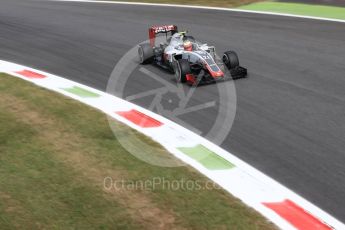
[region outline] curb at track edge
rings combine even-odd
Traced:
[[[151,138],[162,145],[173,155],[193,167],[213,181],[219,184],[222,188],[241,200],[247,205],[253,208],[282,229],[345,229],[345,225],[338,220],[279,183],[251,166],[225,150],[198,135],[163,117],[141,107],[114,96],[70,80],[51,74],[28,67],[0,60],[0,71],[33,83],[39,86],[59,93],[95,108]],[[220,158],[230,163],[231,167],[211,168],[199,161],[189,156],[182,150],[187,149],[200,148],[200,146]],[[145,123],[137,122],[138,116],[150,117],[150,121]],[[123,114],[131,114],[131,116],[123,116]],[[132,119],[133,111],[135,119]],[[158,131],[160,135],[155,135]],[[77,92],[84,92],[81,94]]]

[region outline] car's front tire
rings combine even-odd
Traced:
[[[191,73],[190,65],[188,60],[182,59],[180,59],[176,61],[175,75],[177,80],[177,82],[185,83],[186,81],[186,75]]]
[[[233,69],[239,66],[239,62],[238,55],[237,56],[236,52],[232,51],[227,51],[225,52],[224,53],[222,59],[224,64],[226,65],[228,69]]]
[[[153,49],[150,44],[140,44],[138,49],[139,61],[142,64],[146,64],[152,62],[154,56],[154,52]]]

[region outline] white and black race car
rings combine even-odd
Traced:
[[[245,77],[247,74],[247,69],[240,66],[237,54],[233,51],[224,52],[221,62],[216,62],[217,58],[214,46],[210,46],[196,41],[193,36],[187,35],[187,32],[178,32],[177,26],[173,25],[165,25],[161,26],[152,26],[149,30],[149,35],[150,43],[140,44],[138,48],[139,59],[141,64],[153,63],[174,73],[178,82],[186,83],[193,85],[203,83],[208,83],[229,78],[236,79]],[[165,41],[156,46],[156,36],[162,33],[166,34]],[[229,74],[224,74],[224,65],[227,67]]]

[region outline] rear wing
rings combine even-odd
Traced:
[[[165,33],[167,35],[170,31],[172,36],[174,34],[179,31],[176,25],[162,25],[160,26],[153,26],[149,28],[149,34],[150,44],[153,48],[155,45],[155,39],[157,34]]]

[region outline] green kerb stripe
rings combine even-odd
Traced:
[[[177,149],[179,150],[190,157],[202,164],[202,165],[208,169],[213,170],[219,170],[230,169],[235,167],[235,165],[221,157],[202,145],[198,144],[200,145],[198,145],[194,147],[181,147]]]
[[[64,90],[71,93],[81,97],[87,98],[88,97],[99,97],[100,95],[87,90],[79,87],[77,86],[75,86],[71,88],[61,88]]]

